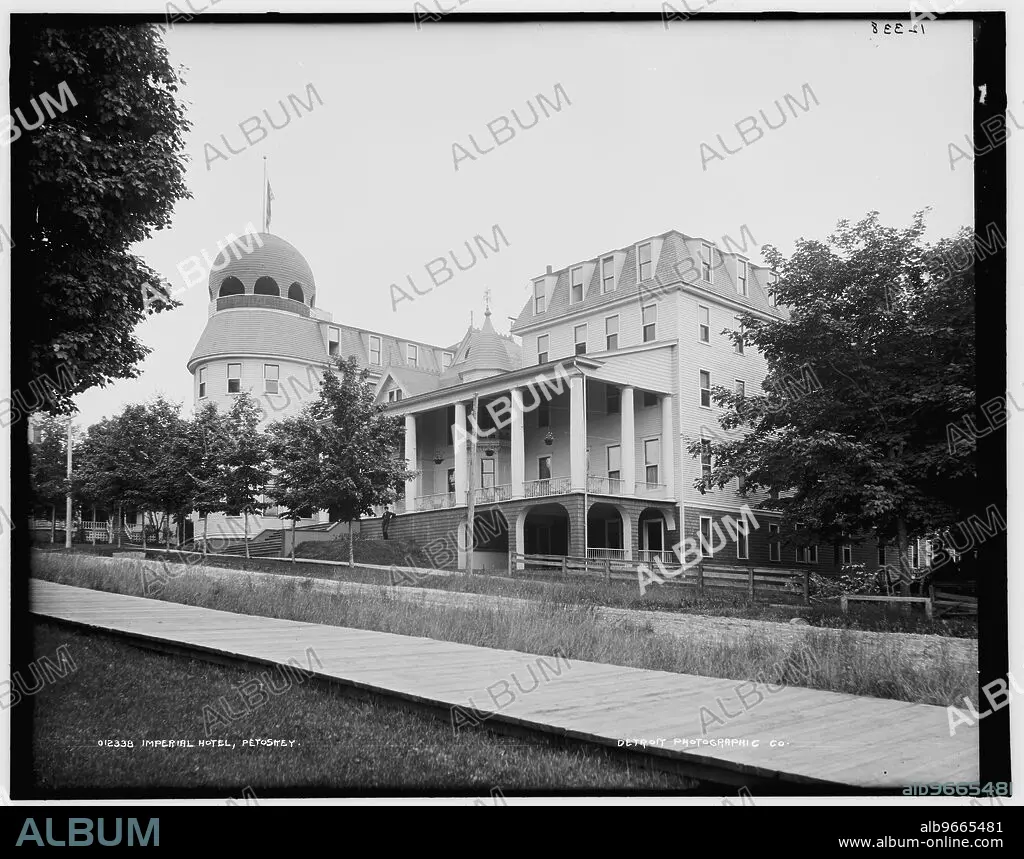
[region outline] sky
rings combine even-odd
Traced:
[[[141,323],[136,334],[152,350],[138,377],[87,392],[76,399],[84,426],[160,393],[192,410],[192,381],[185,365],[206,323],[209,299],[205,280],[188,288],[189,257],[214,256],[227,235],[261,222],[264,156],[274,194],[271,231],[295,245],[315,272],[318,307],[332,312],[335,321],[445,346],[461,339],[473,313],[479,326],[489,289],[494,323],[505,332],[526,301],[531,277],[668,230],[739,242],[744,225],[759,247],[770,243],[788,255],[799,238],[826,238],[840,218],[854,221],[877,209],[884,224],[906,226],[916,211],[929,207],[929,241],[973,224],[973,172],[968,160],[951,169],[948,145],[970,135],[972,113],[971,22],[929,21],[926,34],[875,35],[870,21],[627,23],[476,24],[459,22],[328,25],[194,24],[175,24],[164,36],[173,65],[181,67],[191,129],[186,138],[188,199],[177,204],[172,225],[133,249],[177,289],[184,306]],[[466,262],[465,242],[480,234],[492,244],[495,224],[507,242],[495,253],[456,275],[427,293],[393,305],[391,286],[412,277],[421,291],[432,285],[424,266],[454,250]],[[540,120],[484,155],[472,149],[495,147],[486,126],[514,111],[528,124],[533,103]],[[762,109],[776,125],[787,94],[809,108],[791,105],[785,126],[770,131],[757,114]],[[239,124],[259,115],[268,135],[248,145]],[[744,146],[735,123],[755,115],[764,136],[751,131]],[[476,155],[453,163],[453,143]],[[283,128],[270,128],[264,110]],[[711,158],[702,141],[724,157]],[[537,96],[549,101],[546,118]]]

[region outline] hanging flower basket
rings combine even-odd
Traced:
[[[555,438],[554,434],[550,431],[544,436],[544,441],[545,445],[549,446],[553,445]]]
[[[485,447],[485,452],[486,456],[491,457],[493,456],[495,451],[493,447],[487,447],[486,449]]]
[[[434,453],[433,460],[435,464],[441,464],[445,461],[445,456],[443,452],[438,448]]]

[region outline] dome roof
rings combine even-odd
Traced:
[[[304,257],[293,245],[276,235],[261,232],[257,233],[245,233],[240,237],[230,236],[233,240],[220,250],[212,265],[209,280],[209,294],[212,301],[222,294],[274,294],[274,287],[282,298],[297,298],[301,289],[302,302],[312,307],[316,293],[313,272]],[[261,278],[270,280],[262,280],[257,290],[257,283]],[[290,291],[294,283],[299,289]],[[227,278],[235,279],[225,284]]]

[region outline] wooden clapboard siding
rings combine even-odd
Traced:
[[[377,632],[225,612],[32,580],[31,603],[33,613],[112,632],[195,649],[211,655],[275,664],[295,662],[318,675],[359,689],[436,707],[470,708],[493,720],[615,748],[621,739],[665,737],[666,746],[638,750],[647,755],[668,758],[725,782],[746,783],[749,778],[888,789],[913,784],[976,781],[979,777],[977,728],[962,727],[950,738],[945,708],[785,686],[771,692],[762,684],[638,669]],[[671,741],[702,738],[702,707],[722,721],[705,722],[707,738],[760,740],[760,746],[684,746]],[[738,697],[741,689],[749,700],[757,689],[763,698],[745,709]],[[731,717],[721,716],[719,701],[726,701]],[[768,745],[772,739],[787,742],[779,748]]]

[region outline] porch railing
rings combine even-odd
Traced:
[[[624,549],[616,548],[588,547],[586,551],[587,558],[592,559],[603,559],[626,560],[626,554]]]
[[[511,484],[504,484],[487,487],[476,488],[474,492],[474,499],[476,503],[489,503],[506,501],[511,498]]]
[[[588,476],[588,492],[596,494],[615,495],[622,495],[622,480],[617,478],[610,478],[602,476]]]
[[[669,550],[661,550],[641,549],[637,551],[637,558],[638,562],[650,564],[655,562],[655,560],[659,560],[665,565],[678,563],[673,551]]]
[[[637,481],[635,485],[635,494],[639,497],[655,499],[664,498],[667,490],[667,485],[662,483],[653,483]]]
[[[528,481],[524,482],[524,493],[526,498],[533,498],[565,494],[569,494],[571,487],[571,479],[568,477],[559,477]]]
[[[455,493],[440,493],[416,497],[415,506],[416,511],[425,511],[432,510],[447,509],[455,506],[456,497]],[[395,512],[401,512],[396,509]]]

